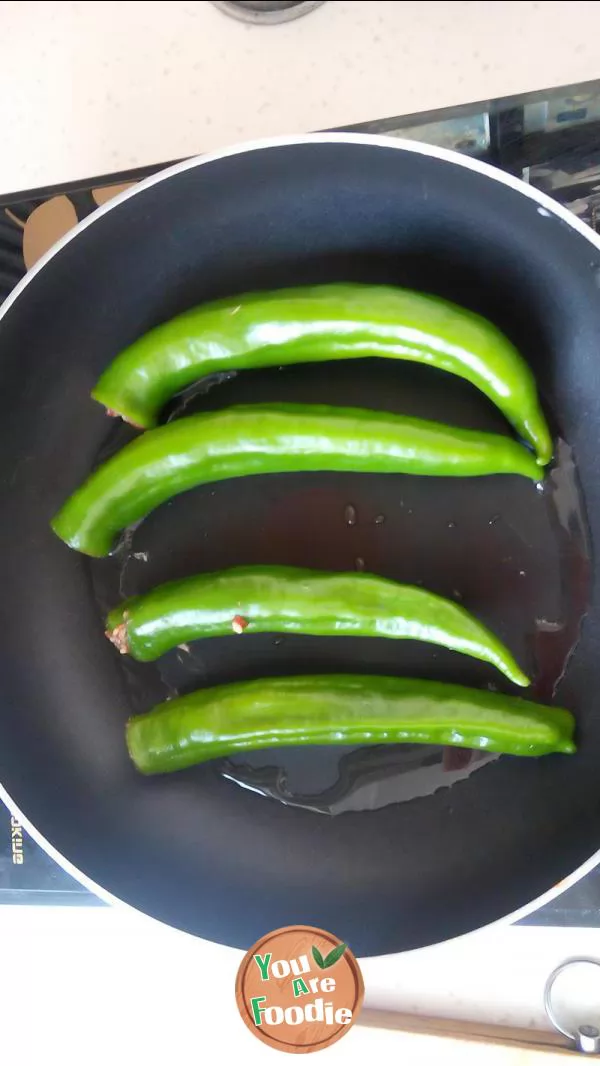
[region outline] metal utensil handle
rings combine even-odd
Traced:
[[[586,1024],[578,1026],[576,1030],[571,1030],[564,1027],[556,1016],[552,1002],[552,990],[556,979],[564,970],[572,965],[583,963],[600,967],[600,960],[585,956],[579,956],[566,959],[552,971],[546,982],[544,990],[544,1005],[545,1011],[553,1027],[573,1042],[578,1050],[584,1053],[596,1054],[600,1053],[600,1031],[596,1026]]]

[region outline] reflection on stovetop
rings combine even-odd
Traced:
[[[382,119],[342,129],[413,139],[460,151],[497,165],[550,194],[592,227],[600,232],[600,81],[550,91],[483,102],[425,114]],[[25,273],[60,237],[102,204],[126,188],[162,168],[163,164],[134,171],[0,198],[0,301],[4,300]],[[61,869],[25,832],[16,818],[0,805],[0,903],[103,905],[98,899]],[[523,924],[563,926],[600,926],[600,866],[551,902],[523,920]]]
[[[519,923],[525,925],[549,926],[600,927],[600,865],[582,878],[572,887],[566,890],[549,903],[537,910]]]
[[[101,901],[70,876],[34,842],[14,816],[0,804],[0,904],[71,904],[102,905]]]

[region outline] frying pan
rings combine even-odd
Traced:
[[[248,145],[184,163],[147,180],[85,220],[28,275],[3,307],[0,322],[0,567],[3,637],[0,652],[0,777],[3,797],[55,859],[98,891],[191,933],[245,949],[266,930],[299,921],[331,929],[363,955],[415,948],[463,933],[525,907],[559,881],[592,868],[600,842],[600,599],[590,560],[600,519],[600,362],[600,243],[594,234],[543,195],[490,167],[440,150],[390,139],[349,135],[319,135]],[[540,492],[520,478],[447,479],[322,474],[256,477],[200,488],[161,508],[125,538],[111,559],[91,561],[67,549],[49,532],[48,519],[89,470],[127,437],[88,396],[107,361],[138,334],[195,303],[240,291],[330,280],[398,283],[442,295],[486,315],[511,337],[533,368],[557,444],[557,461]],[[122,730],[127,716],[187,687],[270,674],[339,671],[409,674],[485,686],[503,684],[485,665],[414,642],[250,636],[197,642],[186,665],[182,651],[159,665],[126,664],[103,637],[103,611],[120,597],[185,574],[254,561],[344,569],[358,566],[457,597],[500,634],[534,678],[534,696],[571,707],[578,720],[579,754],[531,760],[504,757],[456,772],[432,749],[424,761],[438,773],[434,786],[394,791],[413,772],[415,752],[396,747],[365,752],[263,753],[252,767],[210,764],[164,778],[142,779],[126,756]],[[500,415],[471,386],[431,369],[369,359],[353,363],[249,372],[195,391],[165,415],[269,399],[360,404],[509,433]]]

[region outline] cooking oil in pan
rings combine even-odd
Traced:
[[[140,713],[169,696],[213,684],[275,674],[353,672],[405,675],[493,688],[543,701],[552,701],[565,671],[588,603],[590,565],[585,520],[571,448],[559,440],[555,461],[539,491],[523,478],[440,479],[328,474],[240,479],[204,487],[170,501],[124,537],[111,560],[93,564],[95,590],[103,611],[125,596],[137,594],[161,582],[239,564],[283,564],[352,571],[360,568],[429,589],[462,603],[504,640],[533,681],[530,691],[515,690],[489,666],[433,646],[404,641],[249,634],[202,641],[172,651],[153,666],[121,659],[133,713]],[[435,746],[392,745],[372,747],[319,747],[263,751],[214,762],[213,768],[233,784],[276,801],[327,814],[372,809],[429,795],[478,776],[497,756]]]
[[[513,649],[521,644],[521,661],[528,663],[532,679],[531,697],[541,701],[552,700],[567,668],[587,606],[590,576],[590,564],[586,527],[572,452],[564,441],[558,441],[555,463],[532,502],[548,528],[541,561],[555,564],[547,569],[533,558],[540,548],[526,533],[532,525],[523,511],[521,525],[502,512],[491,515],[488,528],[498,527],[513,553],[501,556],[501,575],[519,591],[514,601],[520,605],[521,626],[520,641],[511,640]],[[308,757],[305,749],[258,752],[222,761],[220,771],[223,776],[243,787],[286,804],[325,814],[370,810],[432,794],[461,782],[500,757],[494,754],[424,745],[383,745],[370,748],[313,748]],[[457,529],[456,521],[445,522],[450,535]],[[550,596],[539,587],[540,581],[552,588]],[[452,589],[455,599],[463,599],[459,589]],[[383,525],[380,514],[375,519],[376,525]]]

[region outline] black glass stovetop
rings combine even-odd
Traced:
[[[347,131],[384,134],[427,142],[453,149],[490,162],[547,192],[596,230],[600,232],[600,80],[550,91],[490,101],[411,116],[387,118],[341,128]],[[165,162],[142,169],[39,190],[0,196],[0,302],[4,300],[23,275],[64,233],[117,193],[169,164]],[[100,901],[60,868],[24,831],[17,820],[0,803],[0,904],[102,905]],[[523,921],[528,924],[568,926],[600,926],[600,866],[573,887]]]

